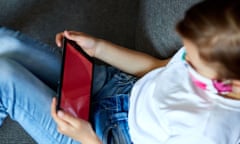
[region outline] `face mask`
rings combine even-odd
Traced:
[[[232,86],[231,81],[227,80],[222,81],[218,80],[212,80],[205,77],[201,75],[191,67],[186,60],[186,55],[184,52],[183,59],[185,64],[188,70],[191,80],[195,86],[203,90],[211,91],[212,92],[216,94],[225,95],[231,92],[232,92]]]

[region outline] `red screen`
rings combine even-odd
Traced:
[[[72,114],[73,116],[88,120],[89,114],[90,100],[91,90],[92,80],[92,76],[93,64],[81,53],[76,49],[69,43],[66,43],[65,48],[65,55],[64,66],[62,83],[60,107],[66,112]]]

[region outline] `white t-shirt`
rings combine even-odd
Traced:
[[[152,71],[138,81],[137,81],[132,90],[130,101],[129,118],[129,125],[131,138],[134,144],[240,144],[240,100],[227,99],[207,90],[203,90],[193,84],[189,75],[189,71],[185,64],[185,62],[182,57],[185,50],[182,47],[175,55],[166,67],[159,68]],[[212,81],[198,74],[198,79],[210,85]]]

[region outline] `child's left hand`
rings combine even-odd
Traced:
[[[97,144],[101,143],[100,141],[93,130],[91,124],[88,122],[84,120],[76,118],[68,114],[61,111],[56,112],[56,98],[54,98],[51,107],[51,114],[58,126],[58,131],[63,134],[68,136],[82,143],[83,144]]]

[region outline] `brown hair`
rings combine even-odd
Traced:
[[[217,63],[217,67],[219,78],[233,79],[240,79],[240,0],[205,0],[195,5],[186,12],[184,19],[179,22],[176,27],[178,33],[184,38],[188,39],[194,43],[195,43],[198,48],[199,52],[201,58],[215,67]]]

